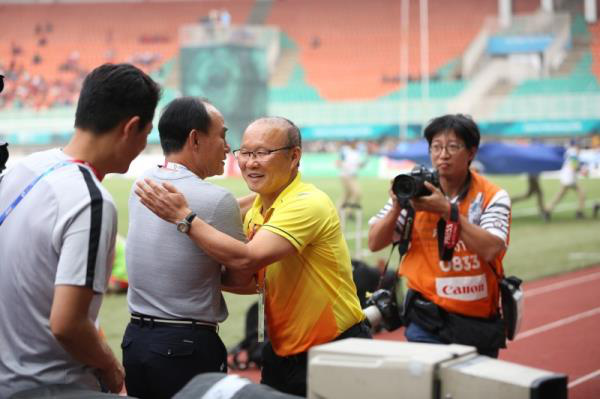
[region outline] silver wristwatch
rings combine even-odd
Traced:
[[[184,219],[177,222],[176,226],[178,231],[187,235],[189,231],[193,220],[196,217],[196,213],[192,212],[190,212]]]

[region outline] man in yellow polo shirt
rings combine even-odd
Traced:
[[[336,209],[329,197],[311,184],[303,183],[298,169],[302,152],[300,131],[291,121],[280,117],[260,118],[249,125],[244,134],[240,150],[233,151],[248,187],[258,195],[247,212],[243,209],[244,227],[250,242],[243,243],[221,233],[191,213],[183,196],[171,184],[160,186],[150,180],[138,183],[136,191],[145,205],[163,219],[178,224],[178,230],[188,233],[192,240],[208,254],[230,269],[238,271],[235,284],[253,288],[239,290],[246,293],[258,291],[264,293],[268,331],[271,342],[263,352],[262,382],[284,392],[306,396],[307,350],[312,346],[348,337],[370,338],[369,328],[365,324],[352,276],[349,252],[341,230]]]

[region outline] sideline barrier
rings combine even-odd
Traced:
[[[344,398],[383,398],[400,397],[416,399],[478,399],[482,398],[507,399],[567,399],[567,375],[520,365],[479,355],[473,347],[453,344],[449,345],[427,344],[351,338],[314,347],[309,351],[308,386],[308,399],[325,398],[329,399]]]

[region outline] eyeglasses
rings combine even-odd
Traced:
[[[444,150],[444,148],[449,155],[453,155],[465,147],[464,145],[455,143],[451,143],[444,146],[443,146],[439,144],[433,144],[430,146],[430,150],[431,154],[435,155],[439,155]]]
[[[248,160],[252,155],[255,159],[260,160],[264,159],[273,153],[278,151],[292,149],[294,146],[287,146],[283,147],[270,150],[266,149],[259,149],[254,151],[250,151],[243,149],[234,150],[233,155],[239,160]]]

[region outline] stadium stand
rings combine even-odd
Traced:
[[[510,120],[516,117],[515,104],[524,104],[520,99],[527,99],[543,97],[547,100],[554,99],[556,101],[545,101],[542,107],[536,107],[532,101],[528,115],[530,119],[544,119],[551,115],[553,119],[580,117],[584,118],[592,112],[593,103],[585,104],[585,95],[598,95],[600,91],[600,84],[598,79],[600,70],[600,47],[598,43],[600,39],[598,24],[587,25],[581,14],[574,14],[572,18],[571,35],[573,44],[565,60],[559,69],[548,77],[536,79],[528,79],[515,86],[506,96],[496,111],[494,118],[501,120]],[[566,107],[564,98],[583,98],[575,107]]]
[[[400,123],[410,124],[415,132],[431,116],[453,111],[451,106],[473,87],[473,80],[462,76],[465,53],[482,31],[486,18],[497,16],[498,0],[467,0],[456,2],[429,0],[429,50],[428,85],[421,81],[419,2],[410,2],[408,82],[405,88],[400,75],[401,19],[401,0],[352,1],[338,0],[272,0],[142,1],[89,3],[68,0],[48,2],[27,1],[22,4],[0,1],[0,69],[7,77],[7,86],[0,100],[4,128],[0,136],[15,143],[53,143],[64,139],[72,127],[69,121],[82,78],[91,67],[105,61],[132,62],[151,73],[164,87],[163,102],[183,93],[178,29],[185,24],[205,24],[212,10],[228,8],[234,25],[250,24],[275,26],[280,30],[279,55],[271,74],[266,92],[268,113],[285,115],[322,136],[324,127],[353,127],[356,132],[367,132],[368,139],[381,133],[396,134]],[[600,92],[600,27],[585,22],[581,7],[569,6],[565,11],[571,15],[571,34],[574,39],[560,68],[546,76],[493,87],[471,102],[482,108],[466,110],[482,122],[502,122],[570,118],[595,119],[593,107]],[[521,15],[538,11],[540,0],[513,0],[513,13]],[[44,121],[39,128],[28,122],[33,116]],[[526,26],[514,24],[506,32],[523,30]],[[201,81],[210,81],[212,77],[203,75]]]
[[[328,100],[371,99],[389,94],[399,88],[401,18],[399,1],[375,0],[368,3],[368,12],[365,12],[365,2],[303,0],[274,2],[267,23],[277,25],[298,45],[299,59],[305,70],[307,83],[314,86],[322,97]],[[434,75],[437,70],[444,67],[461,55],[478,32],[485,17],[496,14],[497,0],[474,0],[455,2],[440,0],[430,0],[429,7],[430,74]],[[421,77],[419,19],[419,7],[411,1],[409,36],[409,75],[413,80]],[[539,1],[527,0],[515,2],[515,12],[529,12],[538,7]]]
[[[226,7],[232,17],[232,23],[244,24],[255,1],[251,0],[240,0],[234,2],[212,1],[193,2],[185,1],[130,3],[62,3],[40,4],[0,4],[0,35],[3,39],[0,45],[0,65],[8,77],[6,93],[3,97],[4,107],[25,107],[41,109],[56,105],[71,105],[75,102],[82,76],[95,66],[104,62],[131,62],[149,72],[158,71],[163,64],[176,56],[179,46],[178,28],[184,24],[200,23],[205,20],[211,10]]]

